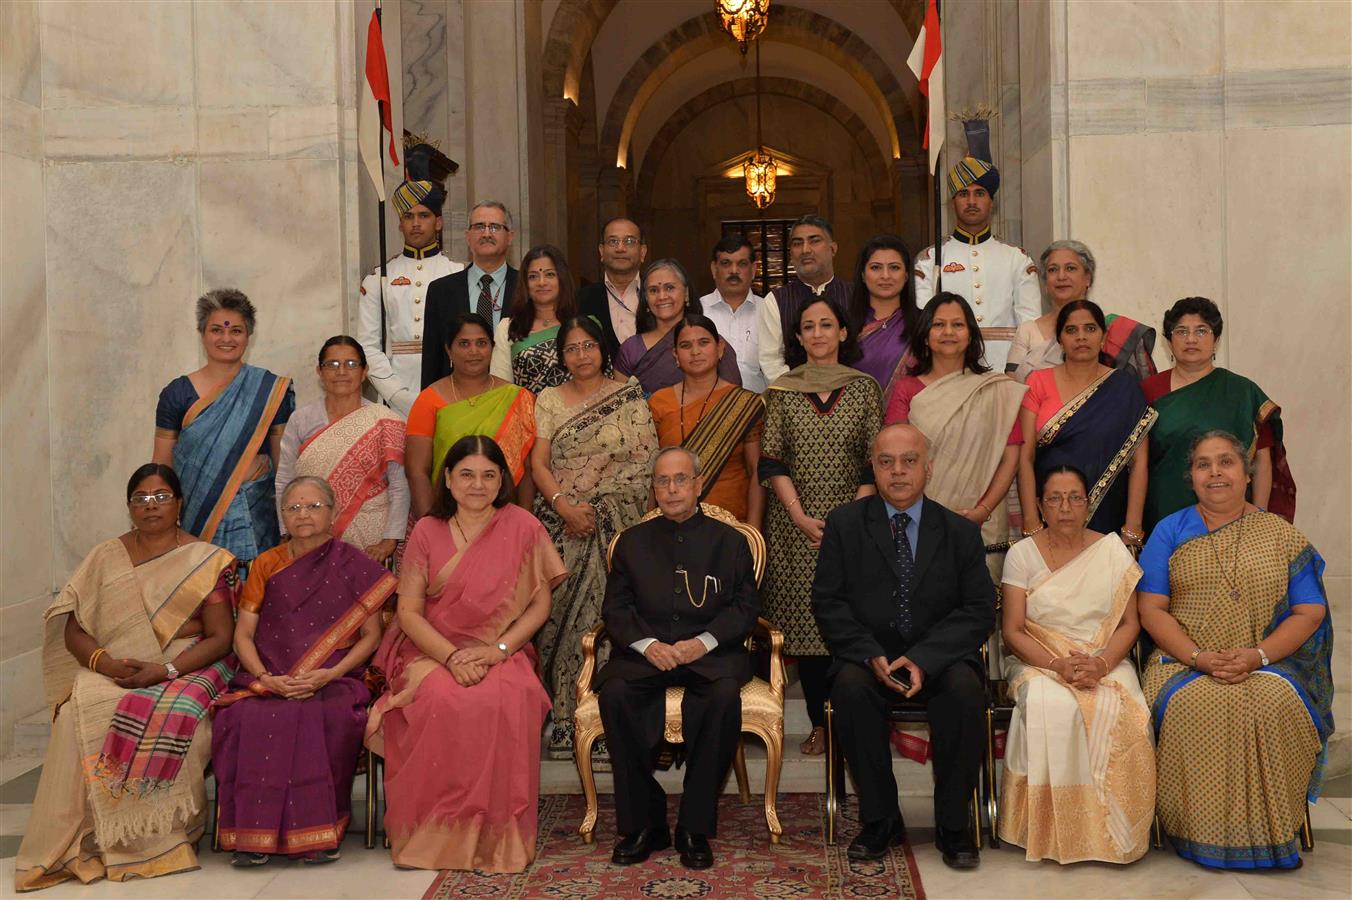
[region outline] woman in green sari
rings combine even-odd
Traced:
[[[522,277],[518,278],[509,313],[499,322],[495,336],[491,365],[492,375],[520,386],[537,395],[546,388],[561,385],[568,380],[568,373],[558,361],[557,342],[559,323],[577,314],[574,288],[571,275],[562,251],[551,245],[541,245],[529,249],[521,264]]]
[[[488,322],[476,312],[458,315],[449,328],[446,345],[452,368],[451,374],[432,383],[417,396],[409,415],[405,453],[406,468],[411,498],[411,522],[415,522],[430,511],[433,501],[432,474],[437,471],[449,448],[462,437],[478,434],[491,437],[503,450],[516,486],[516,503],[529,510],[534,498],[534,486],[528,464],[535,437],[534,395],[528,390],[492,375],[489,370],[494,338]]]
[[[1164,328],[1176,365],[1142,382],[1144,396],[1159,414],[1149,439],[1149,483],[1143,520],[1147,533],[1162,519],[1194,503],[1188,460],[1189,449],[1199,434],[1220,429],[1244,440],[1253,474],[1248,498],[1254,505],[1294,522],[1296,487],[1286,459],[1280,410],[1253,381],[1215,365],[1215,349],[1224,328],[1221,313],[1213,302],[1200,296],[1179,299],[1164,316]]]

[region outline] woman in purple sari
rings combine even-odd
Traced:
[[[234,851],[233,866],[263,865],[273,853],[300,857],[304,863],[336,861],[351,815],[351,788],[371,694],[363,679],[365,665],[380,641],[379,610],[395,589],[396,578],[357,547],[331,536],[334,496],[326,480],[305,475],[289,483],[281,499],[283,522],[292,539],[257,557],[241,598],[234,645],[241,665],[227,692],[217,700],[211,753],[217,784],[219,845]]]
[[[676,259],[657,260],[644,274],[639,292],[640,298],[636,318],[637,333],[621,345],[614,359],[614,371],[621,376],[637,378],[647,398],[659,390],[680,383],[684,376],[676,362],[674,336],[675,325],[687,314],[703,314],[699,300],[691,296],[688,275]],[[728,345],[718,365],[718,377],[740,388],[742,382],[735,351]]]
[[[914,360],[910,347],[919,316],[912,277],[913,257],[900,238],[891,234],[881,234],[871,239],[860,252],[849,302],[850,327],[859,337],[860,359],[851,366],[874,377],[882,389],[883,408],[887,409],[894,382]]]

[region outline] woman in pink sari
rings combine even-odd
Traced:
[[[386,675],[388,688],[372,708],[366,731],[366,746],[385,757],[386,826],[394,863],[400,867],[522,872],[534,858],[542,726],[551,702],[536,673],[531,638],[549,616],[551,588],[566,577],[566,569],[544,527],[526,511],[509,503],[512,481],[503,452],[491,438],[472,434],[457,441],[445,455],[433,509],[415,526],[404,556],[396,624],[387,632],[374,662]]]

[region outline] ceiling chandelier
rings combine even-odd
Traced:
[[[745,180],[745,188],[748,198],[762,211],[775,201],[777,160],[765,148],[762,140],[760,74],[760,44],[757,40],[756,49],[756,148],[743,165],[743,173]]]
[[[767,23],[770,0],[715,0],[716,11],[720,18],[721,27],[738,42],[741,53],[745,55],[749,44],[763,31]]]

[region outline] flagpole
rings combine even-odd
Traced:
[[[944,129],[945,133],[941,135],[930,134],[931,143],[937,139],[941,141],[939,156],[935,159],[934,170],[932,177],[934,192],[933,200],[934,208],[934,259],[935,295],[942,291],[943,259],[942,247],[945,240],[942,222],[942,187],[943,177],[942,148],[946,135],[946,122],[940,122],[940,127]],[[942,44],[942,19],[940,15],[940,0],[934,0],[936,17],[940,25],[940,36]],[[932,95],[927,99],[931,107],[934,103],[935,99]],[[946,88],[946,77],[942,84]],[[946,103],[941,107],[946,110]]]
[[[379,271],[380,279],[380,332],[382,353],[388,353],[387,342],[385,290],[387,279],[387,253],[385,200],[378,198]],[[383,112],[380,105],[386,101],[377,101],[377,114],[375,124],[378,131],[379,140],[378,145],[383,143]],[[375,15],[383,30],[383,20],[380,0],[375,1]],[[385,170],[383,147],[380,153],[381,167],[381,179],[383,185]]]

